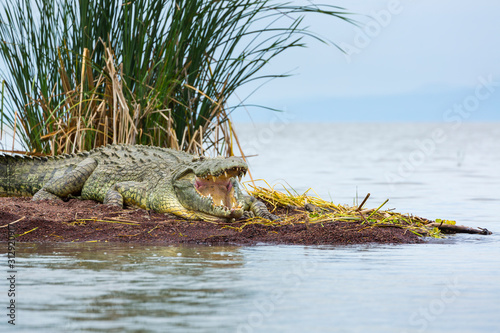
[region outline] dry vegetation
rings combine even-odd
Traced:
[[[278,191],[266,183],[268,187],[260,187],[253,184],[246,184],[249,194],[267,203],[271,210],[281,216],[281,221],[266,223],[271,224],[275,223],[280,225],[293,224],[303,224],[308,225],[338,222],[350,222],[363,225],[365,229],[383,227],[400,228],[421,237],[425,236],[437,238],[443,237],[443,233],[464,233],[491,234],[487,229],[477,229],[456,225],[456,221],[438,219],[434,221],[425,218],[383,209],[389,200],[384,201],[381,205],[375,208],[364,208],[366,202],[370,195],[369,193],[358,206],[338,205],[315,196],[308,195],[310,189],[301,195],[284,187],[284,192]],[[239,228],[243,228],[246,224],[263,223],[258,220],[251,220]]]
[[[124,1],[114,0],[33,0],[13,0],[0,5],[0,67],[7,68],[0,75],[3,82],[0,111],[0,126],[9,128],[16,141],[24,150],[16,153],[42,155],[80,152],[113,143],[143,144],[182,150],[195,154],[232,156],[238,148],[237,138],[233,132],[229,115],[234,109],[244,106],[246,98],[238,105],[229,105],[228,101],[238,88],[248,84],[287,76],[280,73],[261,73],[263,69],[275,58],[291,48],[304,47],[304,36],[324,42],[318,35],[308,30],[302,22],[305,15],[324,15],[349,22],[343,9],[329,5],[300,5],[272,0],[207,1],[203,0],[178,0],[174,1],[142,0]]]

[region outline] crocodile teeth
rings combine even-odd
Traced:
[[[227,172],[225,170],[224,173],[225,177],[228,177]]]
[[[242,175],[239,175],[238,178],[241,183],[242,177]]]

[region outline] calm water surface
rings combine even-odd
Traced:
[[[17,243],[17,316],[15,329],[9,326],[3,310],[0,331],[39,332],[458,332],[500,332],[500,228],[497,222],[500,193],[500,124],[461,125],[456,129],[439,124],[328,124],[314,125],[277,123],[257,126],[240,126],[240,138],[248,154],[260,153],[249,160],[254,178],[264,178],[272,183],[290,184],[298,193],[312,187],[320,196],[347,205],[371,192],[367,207],[377,207],[387,198],[391,199],[386,207],[427,217],[453,219],[462,224],[488,228],[495,233],[490,236],[463,235],[419,245],[307,246],[204,247],[170,247],[89,243],[44,245]],[[7,304],[7,276],[5,244],[1,244],[0,259],[5,262],[0,292],[3,309]]]

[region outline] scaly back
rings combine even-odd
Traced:
[[[71,171],[81,162],[87,158],[93,158],[100,164],[112,164],[124,166],[128,164],[139,163],[146,161],[155,161],[164,164],[181,164],[188,163],[192,160],[193,156],[189,154],[165,148],[152,147],[148,146],[112,145],[104,147],[100,147],[90,151],[76,154],[66,154],[53,157],[42,157],[22,156],[0,155],[0,196],[32,196],[50,180],[54,178],[58,178]]]

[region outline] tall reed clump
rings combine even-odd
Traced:
[[[261,70],[274,58],[288,49],[304,46],[303,36],[322,39],[302,26],[305,13],[315,13],[349,21],[341,8],[327,5],[296,5],[268,0],[236,0],[230,1],[186,0],[11,0],[0,5],[0,55],[6,69],[2,74],[5,85],[5,103],[1,111],[1,122],[12,130],[17,141],[29,154],[52,154],[74,152],[112,143],[147,144],[184,150],[201,155],[207,150],[220,154],[232,155],[234,134],[228,116],[238,105],[228,105],[227,101],[237,88],[251,81],[284,76],[277,74],[261,74]]]

